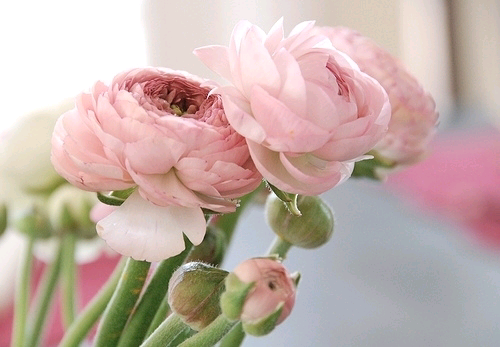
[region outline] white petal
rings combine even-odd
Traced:
[[[112,249],[119,253],[137,260],[160,261],[181,253],[185,248],[183,233],[187,236],[194,245],[201,243],[205,234],[206,226],[205,217],[200,207],[190,208],[178,206],[157,206],[143,199],[137,190],[115,211],[97,223],[97,232],[107,243]]]

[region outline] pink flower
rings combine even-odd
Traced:
[[[239,22],[233,30],[229,47],[219,46],[210,46],[197,49],[195,53],[207,66],[232,83],[232,85],[215,88],[214,93],[221,93],[228,122],[247,140],[251,155],[258,169],[270,183],[287,192],[312,195],[324,192],[350,176],[355,161],[371,149],[384,135],[390,116],[390,105],[385,91],[374,79],[363,73],[349,57],[334,48],[325,36],[313,34],[314,22],[305,22],[294,28],[288,37],[284,38],[281,19],[273,27],[267,35],[259,28],[246,21]]]
[[[235,210],[237,198],[254,190],[260,182],[261,177],[251,160],[245,140],[227,122],[219,95],[209,95],[211,88],[202,84],[206,81],[187,73],[164,69],[146,68],[127,71],[116,76],[109,86],[97,81],[90,93],[81,93],[76,100],[76,108],[62,115],[57,122],[52,140],[52,161],[58,173],[79,188],[92,191],[121,190],[137,186],[137,190],[115,211],[98,223],[97,232],[115,251],[139,260],[157,261],[180,253],[184,249],[183,232],[195,245],[202,241],[205,231],[204,208],[219,212],[231,212]]]
[[[435,132],[435,128],[438,117],[435,107],[435,103],[431,95],[426,92],[418,82],[405,68],[399,61],[368,38],[364,37],[359,33],[348,28],[340,27],[316,27],[316,32],[326,35],[336,48],[348,54],[358,65],[362,71],[375,78],[385,89],[388,94],[392,108],[392,115],[387,135],[375,146],[376,153],[394,163],[406,165],[414,163],[422,159],[427,151],[428,144]]]
[[[256,282],[255,286],[247,296],[245,300],[240,318],[243,323],[254,323],[268,316],[276,310],[280,304],[283,304],[283,310],[276,324],[280,324],[290,314],[295,302],[296,287],[294,282],[284,266],[280,262],[267,258],[253,258],[243,262],[234,269],[233,273],[239,278],[241,282],[247,283]]]

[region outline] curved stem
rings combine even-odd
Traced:
[[[28,310],[31,286],[31,277],[33,262],[33,250],[34,238],[30,237],[26,248],[24,251],[24,258],[19,270],[16,287],[15,306],[13,327],[11,345],[13,347],[22,347],[24,343],[24,339],[26,327],[26,321]]]
[[[64,325],[66,329],[72,324],[75,318],[76,294],[76,286],[77,266],[75,260],[76,234],[69,232],[64,237],[63,241],[64,245],[64,249],[62,265],[62,284],[61,282],[62,290],[62,316]]]
[[[174,271],[183,263],[193,246],[191,242],[185,238],[186,247],[184,251],[178,255],[162,261],[156,269],[146,289],[128,322],[126,327],[118,343],[118,347],[132,347],[139,346],[143,340],[159,307],[160,299],[165,298],[168,288],[169,281]]]
[[[151,263],[144,261],[139,261],[129,258],[126,264],[116,289],[105,311],[102,319],[99,325],[94,345],[96,347],[112,347],[116,346],[128,319],[132,313],[134,307],[145,283]]]
[[[243,331],[242,324],[241,322],[238,322],[224,337],[221,341],[220,346],[218,347],[235,347],[240,346],[243,341],[245,337],[245,332]]]
[[[210,347],[215,345],[220,339],[226,335],[237,322],[237,321],[230,322],[225,316],[221,314],[211,323],[199,332],[178,345],[180,347]]]
[[[154,347],[158,346],[167,347],[173,347],[179,345],[174,343],[174,342],[178,336],[185,332],[187,333],[191,330],[190,327],[185,324],[177,314],[171,314],[167,319],[163,321],[160,325],[139,347]]]
[[[64,247],[61,239],[60,242],[59,249],[56,257],[53,261],[45,270],[37,289],[32,323],[28,326],[28,337],[24,346],[27,347],[34,347],[38,346],[48,313],[49,309],[60,273],[62,259],[62,255],[64,251]]]
[[[278,236],[276,236],[267,253],[267,254],[271,255],[276,254],[282,259],[285,259],[288,252],[293,245],[290,243],[282,239]]]
[[[107,282],[103,285],[99,291],[86,306],[66,332],[62,340],[59,345],[59,347],[78,347],[105,309],[113,294],[116,288],[122,273],[125,263],[126,258],[123,257],[117,265]]]
[[[149,326],[144,338],[148,338],[153,332],[157,328],[158,328],[163,321],[167,318],[168,313],[170,309],[168,302],[168,296],[165,296],[161,302],[155,315]]]

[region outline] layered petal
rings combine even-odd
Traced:
[[[121,206],[106,217],[100,220],[97,225],[97,231],[100,237],[105,240],[110,248],[123,255],[129,256],[136,260],[159,261],[176,255],[182,252],[185,247],[183,235],[187,236],[194,245],[201,243],[205,234],[206,225],[203,213],[200,207],[190,208],[175,206],[157,206],[143,199],[138,192],[134,192]]]
[[[229,46],[224,49],[218,48],[223,58],[217,63],[213,48],[202,48],[197,55],[211,68],[229,81],[232,85],[216,88],[213,92],[221,95],[227,119],[236,131],[247,139],[252,158],[265,179],[277,187],[290,193],[319,194],[342,182],[351,174],[353,163],[376,145],[386,132],[390,116],[390,106],[387,94],[376,80],[361,72],[353,60],[334,47],[326,35],[315,32],[315,22],[299,23],[286,38],[283,34],[283,24],[280,18],[267,35],[259,28],[246,21],[239,22],[233,31]],[[230,69],[226,68],[226,56]]]

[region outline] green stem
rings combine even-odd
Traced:
[[[29,326],[28,333],[28,337],[24,346],[27,347],[34,347],[39,346],[39,344],[44,326],[46,321],[49,309],[60,273],[61,267],[62,257],[64,250],[64,246],[62,240],[60,240],[59,249],[55,259],[53,261],[45,270],[37,289],[33,314],[33,320]]]
[[[210,347],[215,345],[220,339],[226,335],[237,322],[237,321],[230,322],[225,316],[221,314],[211,323],[199,332],[178,345],[180,347]]]
[[[169,281],[174,271],[183,263],[193,246],[191,242],[185,238],[186,249],[178,255],[162,261],[156,269],[145,291],[128,322],[126,327],[121,336],[118,345],[120,347],[132,347],[139,346],[142,342],[158,309],[160,300],[166,297]]]
[[[76,294],[76,285],[77,266],[75,260],[76,234],[70,232],[65,235],[63,240],[64,244],[64,249],[62,265],[62,316],[64,325],[66,329],[72,324],[75,318]]]
[[[139,261],[129,258],[126,264],[116,289],[103,315],[103,317],[99,325],[94,345],[96,347],[112,347],[116,346],[118,342],[126,323],[130,316],[141,292],[148,274],[151,263],[144,261]]]
[[[126,258],[124,256],[120,261],[107,281],[98,292],[86,306],[66,332],[59,346],[60,347],[78,347],[105,309],[113,294],[116,288],[122,273],[125,263]]]
[[[218,227],[222,229],[225,234],[228,246],[229,245],[235,230],[238,221],[242,213],[252,200],[254,196],[262,187],[257,188],[257,189],[241,198],[239,206],[235,212],[225,214],[219,217],[218,218],[215,223]]]
[[[26,327],[26,321],[28,310],[29,301],[31,286],[31,277],[33,262],[33,250],[34,238],[30,237],[27,246],[25,250],[24,259],[19,269],[16,288],[14,320],[13,324],[12,339],[11,347],[22,347],[24,343],[24,339]]]
[[[175,314],[171,314],[167,319],[163,321],[160,325],[139,347],[155,347],[159,346],[166,347],[173,347],[178,345],[173,343],[177,337],[185,332],[189,332],[191,329],[183,322],[179,316]]]
[[[282,239],[278,236],[276,236],[267,253],[267,254],[271,255],[276,254],[282,259],[285,259],[288,251],[293,245],[290,243]]]
[[[165,296],[161,302],[159,307],[155,314],[153,319],[144,337],[147,338],[151,335],[156,328],[167,318],[167,315],[170,309],[168,302],[168,296]]]
[[[218,347],[235,347],[240,346],[243,341],[245,337],[245,332],[243,331],[242,324],[241,322],[238,322],[221,341],[220,346]]]

